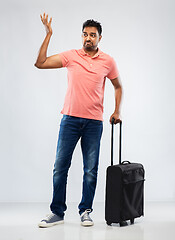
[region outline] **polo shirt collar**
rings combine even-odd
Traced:
[[[83,48],[81,50],[80,48],[80,53],[84,56],[91,56],[89,54],[85,52]],[[95,58],[98,57],[101,53],[101,49],[100,51],[99,47],[97,53],[91,58]]]

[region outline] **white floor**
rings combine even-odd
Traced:
[[[0,203],[0,239],[5,240],[75,240],[128,240],[175,240],[175,202],[171,202],[167,203],[145,203],[145,216],[135,220],[135,224],[120,228],[118,224],[111,226],[107,226],[104,219],[104,204],[100,203],[94,204],[94,211],[91,215],[94,221],[94,227],[82,227],[80,224],[79,216],[77,212],[77,205],[73,203],[69,203],[65,218],[65,223],[60,225],[45,229],[38,228],[37,224],[49,211],[49,204],[43,203]]]

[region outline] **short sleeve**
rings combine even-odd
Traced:
[[[63,67],[68,67],[69,64],[71,59],[72,54],[72,50],[68,50],[70,51],[64,51],[66,52],[59,53],[59,55],[61,58],[62,63]]]
[[[108,75],[107,73],[107,78],[112,79],[110,80],[117,78],[119,76],[119,72],[115,61],[111,56],[110,63],[110,67]]]

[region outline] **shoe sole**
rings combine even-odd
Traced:
[[[81,225],[85,227],[92,226],[94,225],[94,223],[89,221],[83,221],[85,222],[81,222]]]
[[[42,222],[38,224],[38,227],[42,228],[46,228],[51,227],[57,225],[65,223],[64,222],[64,220],[62,220],[57,222],[51,223],[46,223]]]

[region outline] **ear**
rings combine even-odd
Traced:
[[[101,41],[102,35],[100,35],[99,38],[99,43]]]

